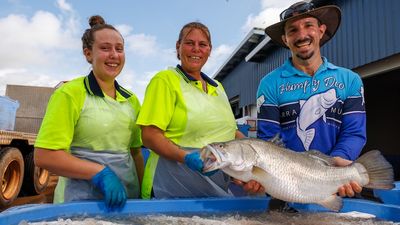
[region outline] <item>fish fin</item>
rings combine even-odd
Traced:
[[[280,133],[277,133],[273,138],[268,141],[276,145],[284,148],[285,146],[285,144],[280,136]]]
[[[259,167],[255,166],[253,166],[252,172],[253,176],[259,178],[261,180],[267,180],[269,176],[269,175],[266,171]]]
[[[322,114],[324,115],[322,117],[324,122],[326,123],[327,118],[326,120],[326,114]]]
[[[394,182],[394,173],[392,165],[388,162],[378,150],[373,150],[368,152],[367,152],[359,157],[355,162],[361,164],[365,167],[366,171],[363,171],[363,168],[356,167],[362,177],[366,172],[369,178],[369,182],[363,187],[378,189],[391,189],[395,187]]]
[[[335,166],[335,162],[333,158],[317,150],[310,150],[306,152],[303,152],[303,154],[306,154],[315,159],[323,165],[330,166]]]
[[[332,195],[320,202],[317,203],[327,208],[337,212],[342,208],[343,204],[342,198],[335,194],[333,195]]]

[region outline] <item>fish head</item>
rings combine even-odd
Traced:
[[[245,143],[235,140],[234,141],[226,142],[215,143],[209,144],[202,149],[200,154],[204,164],[203,172],[207,172],[212,171],[218,169],[224,169],[226,168],[234,171],[238,171],[242,172],[247,171],[251,171],[256,161],[257,156],[249,143]]]
[[[204,163],[203,172],[207,172],[223,168],[228,167],[230,163],[230,159],[229,161],[228,156],[225,151],[222,151],[215,148],[211,145],[209,144],[202,148],[200,152],[200,156]]]

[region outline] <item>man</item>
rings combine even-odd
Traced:
[[[337,166],[344,166],[349,164],[358,157],[366,141],[366,117],[362,82],[359,76],[350,70],[336,66],[328,62],[326,58],[321,56],[320,47],[333,37],[339,26],[341,18],[341,10],[336,6],[332,5],[315,8],[312,3],[304,2],[299,2],[294,4],[280,14],[280,22],[266,28],[267,35],[279,45],[290,49],[291,57],[280,67],[271,72],[261,80],[257,95],[258,121],[258,137],[265,140],[269,140],[279,132],[286,147],[296,151],[318,150],[333,157]],[[361,192],[361,188],[356,182],[352,182],[339,189],[339,195],[344,196],[354,196],[354,192]]]

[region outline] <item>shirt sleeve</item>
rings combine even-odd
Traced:
[[[262,79],[258,88],[257,95],[257,137],[267,141],[272,138],[278,133],[280,133],[280,123],[278,102],[277,95],[275,90],[273,81],[267,76]]]
[[[346,159],[353,160],[357,159],[361,152],[366,142],[366,117],[365,106],[364,93],[362,81],[360,77],[356,75],[354,80],[353,80],[349,89],[350,94],[348,98],[344,102],[343,115],[342,119],[342,123],[338,140],[331,153],[331,156],[338,156]]]
[[[171,88],[167,80],[161,77],[156,75],[150,82],[146,89],[145,97],[142,106],[141,110],[138,117],[137,124],[145,126],[153,125],[165,131],[170,122],[173,115],[176,97],[175,92]]]
[[[59,89],[54,92],[50,99],[35,143],[35,147],[43,148],[53,150],[69,150],[73,137],[75,124],[79,117],[79,105],[73,97],[64,91]]]

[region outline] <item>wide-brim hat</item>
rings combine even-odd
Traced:
[[[328,5],[316,8],[314,8],[312,3],[303,2],[299,2],[294,4],[287,9],[281,13],[281,17],[286,12],[291,12],[290,14],[279,22],[269,26],[265,30],[266,33],[274,42],[283,47],[288,48],[281,38],[284,33],[284,27],[287,21],[291,20],[295,20],[310,16],[318,19],[321,24],[325,24],[327,28],[326,29],[325,33],[320,42],[320,46],[321,46],[331,39],[335,34],[340,24],[341,20],[341,11],[339,7],[335,5]],[[312,8],[309,10],[305,7],[301,7],[305,4],[307,4]],[[300,9],[297,13],[296,9],[300,6]]]

